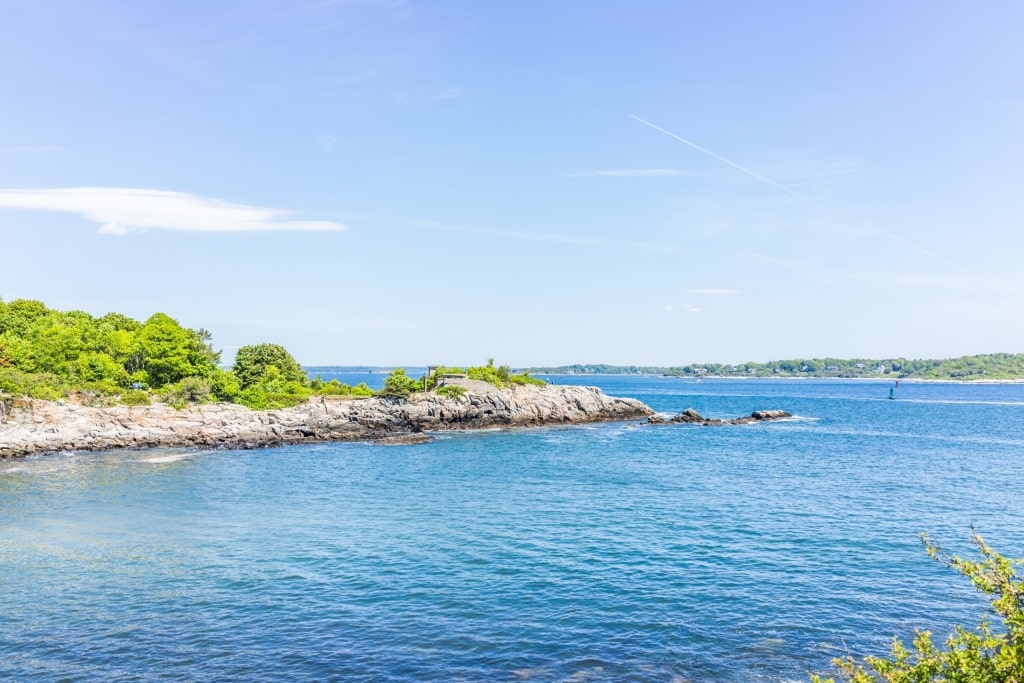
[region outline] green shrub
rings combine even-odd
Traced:
[[[85,383],[82,387],[83,391],[91,392],[98,395],[105,396],[115,396],[120,394],[124,391],[123,387],[110,380],[99,380]]]
[[[364,397],[369,397],[374,395],[373,390],[367,386],[365,382],[360,382],[359,384],[351,388],[351,393],[353,396]]]
[[[970,579],[976,589],[992,597],[991,602],[992,610],[1002,621],[1001,632],[994,632],[984,617],[976,630],[969,630],[958,626],[947,639],[945,651],[936,647],[928,631],[917,631],[911,651],[898,639],[893,639],[890,658],[869,656],[860,665],[850,657],[832,660],[840,670],[841,678],[854,683],[925,683],[933,682],[984,683],[1019,683],[1024,681],[1024,579],[1016,574],[1014,567],[1022,564],[1022,560],[1012,560],[995,553],[972,528],[972,542],[977,546],[982,560],[974,561],[948,555],[940,546],[931,543],[926,535],[921,536],[928,555]],[[834,679],[824,679],[812,674],[813,683],[831,683]]]
[[[524,372],[519,374],[509,375],[508,380],[511,384],[524,385],[547,386],[547,382],[540,379],[531,377],[528,373]]]
[[[234,402],[241,391],[240,385],[234,373],[217,368],[213,373],[210,379],[210,389],[213,396],[217,401],[228,402]]]
[[[211,396],[211,386],[208,381],[200,377],[187,377],[172,385],[162,392],[165,402],[178,409],[182,409],[191,404],[198,404],[210,402]]]
[[[316,395],[352,395],[352,387],[344,383],[340,383],[337,379],[333,379],[327,382],[317,382],[316,378],[311,384],[311,388]]]
[[[301,382],[287,379],[276,366],[272,365],[266,367],[259,382],[242,390],[237,397],[236,402],[255,410],[277,409],[291,407],[307,401],[312,394],[312,390],[307,386],[305,380]]]
[[[121,404],[131,406],[150,405],[151,401],[147,392],[139,390],[130,390],[123,393],[120,400]]]
[[[491,358],[488,365],[467,368],[467,376],[471,379],[487,382],[499,388],[503,387],[508,384],[545,386],[546,382],[529,376],[527,372],[513,374],[507,365],[495,367]]]
[[[442,366],[435,368],[432,374],[433,377],[439,377],[445,375],[464,375],[468,372],[464,368],[452,366]]]
[[[294,407],[308,400],[310,393],[306,392],[268,392],[264,387],[257,385],[244,390],[237,397],[236,402],[254,410],[268,410]]]
[[[466,389],[464,387],[456,385],[445,385],[436,389],[437,394],[450,399],[459,399],[466,393]]]
[[[253,410],[264,410],[268,408],[268,395],[260,386],[255,386],[241,391],[235,398],[236,403],[247,407]]]
[[[497,369],[491,366],[468,367],[467,372],[468,378],[489,383],[499,388],[503,387],[504,383],[498,374]]]
[[[0,392],[14,396],[20,396],[48,400],[57,400],[67,395],[68,387],[58,376],[50,373],[30,373],[11,368],[0,368]]]
[[[306,402],[309,398],[309,394],[293,393],[273,393],[267,395],[267,409],[276,409],[289,408]]]

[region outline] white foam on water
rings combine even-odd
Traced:
[[[178,453],[180,454],[175,454],[160,456],[144,459],[141,461],[146,463],[159,464],[171,463],[176,462],[190,458],[196,454],[192,453]]]

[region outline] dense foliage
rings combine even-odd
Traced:
[[[409,377],[404,369],[398,368],[392,371],[385,379],[382,395],[398,398],[406,398],[414,393],[435,390],[443,396],[450,398],[460,398],[465,392],[464,388],[449,384],[444,384],[444,377],[457,376],[486,382],[500,388],[512,385],[531,385],[546,386],[545,381],[531,377],[525,372],[513,373],[507,365],[495,366],[493,359],[489,359],[486,366],[473,366],[466,368],[450,366],[442,366],[434,368],[428,374],[416,379]]]
[[[314,394],[326,396],[341,396],[366,397],[374,395],[373,390],[368,387],[365,382],[361,382],[355,386],[351,386],[334,379],[324,382],[319,374],[310,381],[309,385]]]
[[[1022,560],[1010,560],[994,552],[973,529],[972,540],[978,548],[981,557],[980,561],[962,559],[956,555],[950,556],[939,546],[930,542],[927,536],[922,536],[927,553],[970,579],[976,589],[990,596],[992,609],[1001,621],[1000,628],[995,632],[985,617],[974,631],[959,627],[947,638],[944,649],[937,648],[928,631],[918,631],[910,650],[898,639],[894,639],[889,657],[867,657],[861,665],[850,657],[834,660],[842,679],[856,683],[924,683],[928,682],[987,683],[1024,683],[1024,580],[1016,574],[1014,566],[1022,564]],[[812,675],[813,683],[833,683],[833,679],[825,679]]]
[[[574,365],[531,369],[534,373],[547,374],[657,374],[685,377],[731,377],[735,376],[770,377],[914,378],[944,380],[1024,379],[1024,354],[997,353],[938,360],[909,360],[905,358],[875,359],[802,358],[758,363],[725,364],[713,363],[666,367],[656,366]]]
[[[307,378],[301,366],[289,352],[281,345],[265,343],[256,345],[243,346],[238,349],[232,369],[242,389],[246,389],[258,383],[270,365],[276,367],[285,381],[304,383]]]
[[[487,382],[499,388],[509,385],[524,385],[531,384],[543,386],[547,383],[542,380],[530,377],[527,372],[513,373],[508,365],[495,366],[490,358],[487,365],[467,368],[466,373],[469,378]]]
[[[147,405],[156,399],[179,408],[214,401],[236,402],[254,409],[274,409],[298,405],[314,395],[359,398],[376,395],[364,382],[353,387],[333,379],[325,382],[319,375],[310,381],[301,365],[282,345],[266,343],[240,347],[230,371],[219,367],[220,355],[210,344],[212,336],[204,330],[191,330],[164,313],[156,313],[143,323],[114,312],[98,318],[81,311],[63,312],[49,309],[39,301],[17,300],[7,303],[0,299],[0,394],[54,400],[71,397],[88,404]],[[379,395],[407,399],[412,393],[439,388],[439,375],[456,374],[485,381],[499,387],[515,384],[545,384],[525,373],[513,373],[508,366],[495,367],[492,358],[485,367],[442,368],[416,380],[398,368],[387,377]],[[458,386],[441,387],[441,394],[456,399],[465,392]]]
[[[273,343],[240,347],[232,371],[219,368],[220,354],[210,346],[211,335],[207,331],[188,329],[164,313],[155,313],[143,323],[114,312],[98,318],[81,311],[62,312],[50,309],[39,301],[17,300],[7,303],[0,299],[0,394],[55,400],[72,396],[85,403],[144,405],[155,399],[179,407],[212,401],[231,401],[257,409],[278,408],[297,405],[317,393],[359,397],[374,394],[364,383],[354,388],[336,382],[309,382],[300,364],[282,347]]]
[[[451,399],[460,399],[467,391],[464,387],[456,385],[444,385],[436,388],[436,393],[444,397]]]
[[[276,344],[265,343],[256,345],[242,346],[237,352],[232,372],[240,388],[234,400],[255,409],[272,409],[290,407],[306,401],[313,393],[305,373],[297,360],[283,347]]]
[[[207,383],[210,392],[223,385],[223,371],[218,367],[219,355],[209,344],[210,336],[206,331],[185,328],[165,314],[156,313],[143,323],[114,312],[99,318],[81,311],[62,312],[49,309],[39,301],[17,300],[7,303],[0,300],[0,392],[46,399],[57,399],[76,391],[95,397],[122,395],[130,390],[146,389],[171,391],[184,380],[195,378]]]

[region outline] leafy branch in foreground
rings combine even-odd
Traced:
[[[922,541],[929,556],[969,578],[976,589],[992,597],[991,606],[1002,622],[1002,630],[994,632],[988,620],[983,617],[977,629],[971,631],[959,626],[946,640],[946,649],[941,649],[934,644],[929,631],[918,631],[910,649],[894,637],[889,657],[866,657],[863,664],[858,664],[850,657],[832,660],[840,671],[841,679],[857,683],[915,683],[938,682],[961,683],[1024,683],[1024,579],[1017,575],[1015,568],[1024,562],[1003,557],[991,549],[972,527],[971,540],[978,548],[981,560],[968,560],[949,554],[940,546],[931,542],[926,534],[921,534]],[[811,675],[813,683],[835,683],[831,680]]]

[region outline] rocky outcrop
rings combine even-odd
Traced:
[[[375,441],[394,444],[422,441],[424,431],[477,429],[492,427],[522,427],[636,419],[654,414],[640,401],[607,396],[597,388],[568,386],[528,386],[469,392],[455,400],[432,393],[416,394],[407,400],[382,398],[343,401],[320,397],[298,407],[256,412],[235,404],[204,405],[178,411],[164,404],[95,408],[36,400],[9,400],[0,405],[0,458],[58,451],[161,447],[250,448],[282,444],[328,441]]]
[[[756,410],[747,416],[726,420],[709,418],[705,418],[692,408],[687,408],[685,411],[667,419],[654,415],[648,417],[647,424],[677,424],[681,423],[692,424],[699,424],[703,426],[714,426],[737,425],[769,421],[792,417],[790,413],[780,410]]]

